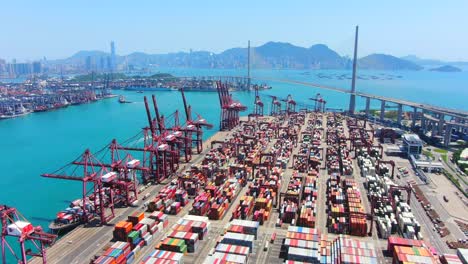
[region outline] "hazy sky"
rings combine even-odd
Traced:
[[[468,60],[468,0],[439,1],[435,0],[350,1],[276,0],[205,0],[140,1],[116,0],[65,0],[15,1],[1,0],[0,5],[0,15],[2,19],[0,30],[0,58],[23,60],[31,60],[45,57],[52,59],[67,57],[80,50],[109,50],[110,39],[115,41],[118,55],[123,55],[136,51],[159,53],[194,50],[222,51],[227,48],[245,46],[249,38],[255,47],[269,41],[281,41],[307,47],[322,42],[343,55],[352,53],[354,26],[360,25],[360,42],[359,57],[377,52],[400,56],[415,54],[421,57],[449,60]]]

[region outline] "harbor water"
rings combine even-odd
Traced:
[[[143,100],[144,95],[151,96],[151,92],[137,93],[133,91],[113,91],[125,95],[126,100],[134,102],[127,104],[118,104],[118,98],[107,99],[94,103],[75,106],[48,112],[35,113],[19,118],[0,121],[0,165],[2,169],[2,190],[0,194],[0,203],[15,207],[34,223],[46,227],[58,211],[66,207],[70,201],[80,197],[81,182],[41,178],[40,173],[50,173],[77,158],[87,148],[96,152],[114,139],[124,140],[137,134],[147,123]],[[385,72],[361,71],[357,84],[358,91],[447,107],[468,110],[468,72],[442,73],[425,71],[415,72]],[[269,113],[270,98],[266,95],[275,95],[282,98],[291,93],[297,102],[312,103],[308,99],[320,92],[327,102],[327,107],[345,109],[348,105],[348,95],[296,85],[273,82],[267,82],[274,89],[261,91],[266,108],[265,113]],[[260,70],[255,70],[251,76],[265,78],[288,79],[346,88],[350,87],[350,71]],[[194,112],[201,115],[216,127],[204,134],[205,139],[217,131],[220,115],[218,96],[216,92],[186,92],[187,99]],[[179,91],[156,91],[155,94],[162,113],[168,115],[178,108],[183,118],[182,100]],[[178,76],[216,76],[223,75],[238,76],[245,75],[245,70],[169,69],[157,69],[161,72],[168,72]],[[255,96],[250,92],[235,92],[234,96],[250,108],[242,114],[247,115],[250,111]],[[364,99],[358,97],[357,105],[361,110],[365,103]],[[371,106],[380,109],[380,102],[374,102]]]

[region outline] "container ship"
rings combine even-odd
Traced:
[[[85,219],[86,215],[83,209],[84,205],[86,204],[87,212],[94,212],[94,207],[88,200],[85,204],[82,199],[78,199],[70,203],[69,207],[57,213],[56,218],[49,225],[49,229],[54,233],[59,233],[63,234],[86,222]]]
[[[14,118],[27,115],[31,113],[32,111],[28,109],[27,109],[21,104],[17,106],[7,107],[5,108],[4,112],[0,114],[0,119],[7,119]]]

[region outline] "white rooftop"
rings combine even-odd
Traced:
[[[423,144],[422,140],[420,139],[418,135],[414,134],[405,134],[402,136],[404,141],[410,144],[414,144],[421,145]]]
[[[468,160],[468,148],[465,148],[462,152],[460,156],[460,159],[463,160]]]

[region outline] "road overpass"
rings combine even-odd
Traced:
[[[398,110],[397,117],[397,124],[401,125],[403,110],[404,106],[413,108],[412,121],[411,127],[415,128],[418,117],[420,116],[422,132],[426,133],[430,123],[432,137],[433,136],[444,136],[444,145],[448,146],[450,142],[453,130],[460,131],[466,133],[468,132],[468,111],[443,107],[401,99],[383,96],[360,92],[357,91],[353,93],[351,90],[321,84],[285,79],[258,77],[251,77],[251,79],[263,81],[285,83],[321,89],[358,96],[366,99],[365,115],[369,117],[370,111],[370,104],[371,100],[376,100],[381,102],[380,116],[380,120],[384,122],[385,116],[385,111],[387,107],[387,103],[395,104]],[[421,110],[420,114],[418,114],[418,110]]]

